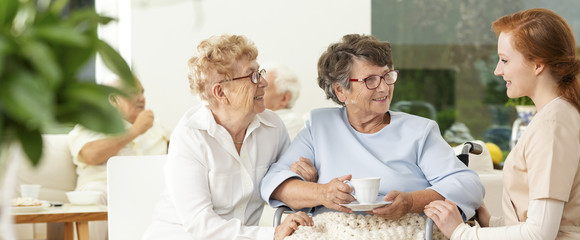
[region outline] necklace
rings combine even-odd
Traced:
[[[234,141],[235,144],[243,144],[243,142],[238,142]]]

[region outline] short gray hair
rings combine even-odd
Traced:
[[[339,100],[333,88],[335,82],[348,91],[351,85],[349,81],[353,63],[353,59],[360,59],[379,66],[388,66],[391,70],[393,66],[390,43],[378,40],[375,36],[368,35],[350,34],[342,37],[341,41],[331,44],[325,52],[320,57],[318,63],[318,86],[325,91],[327,98],[332,100],[340,105],[344,106],[344,103]]]
[[[275,82],[277,93],[282,94],[286,92],[286,91],[290,92],[291,96],[287,106],[288,109],[292,108],[300,94],[301,86],[299,81],[297,75],[288,68],[283,66],[272,66],[266,68],[267,72],[273,73],[275,76]]]

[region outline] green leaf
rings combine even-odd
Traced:
[[[6,63],[5,57],[7,56],[10,50],[10,47],[8,42],[4,37],[0,37],[0,76],[3,76],[3,73]]]
[[[56,15],[60,14],[65,6],[67,5],[68,1],[69,0],[53,0],[50,6],[50,12],[51,12]]]
[[[4,116],[2,106],[0,103],[0,149],[2,146],[2,141],[5,137],[5,133],[4,131],[5,125],[4,127],[5,121],[5,114]]]
[[[64,122],[69,122],[78,123],[94,131],[109,133],[119,133],[125,130],[122,118],[119,112],[108,100],[111,94],[121,92],[118,90],[110,87],[88,83],[73,84],[64,89],[60,101],[64,103],[58,108],[59,116],[59,121]]]
[[[21,35],[27,31],[30,26],[34,25],[36,17],[39,11],[36,9],[36,5],[34,1],[20,1],[18,8],[18,12],[17,13],[12,21],[12,25],[11,32],[14,35]]]
[[[100,55],[104,63],[109,69],[123,80],[127,85],[136,87],[136,83],[132,73],[128,65],[118,52],[114,50],[111,46],[102,40],[98,40],[97,45],[97,51]]]
[[[13,19],[17,13],[18,8],[19,0],[1,0],[0,3],[0,29],[9,29]]]
[[[58,57],[61,62],[62,69],[63,75],[63,79],[65,86],[68,82],[77,81],[77,74],[80,70],[91,58],[94,59],[96,51],[93,48],[90,47],[86,48],[72,48],[62,49]]]
[[[106,16],[99,15],[98,20],[97,20],[99,24],[101,24],[105,25],[112,21],[117,21],[118,19]]]
[[[126,130],[123,123],[120,113],[114,108],[110,109],[102,109],[97,107],[93,105],[81,104],[82,111],[78,111],[70,112],[61,116],[61,121],[66,122],[73,122],[78,123],[87,128],[93,131],[100,132],[108,134],[117,134],[122,133]]]
[[[53,122],[53,92],[36,76],[28,72],[20,70],[8,76],[0,82],[0,101],[6,113],[17,122],[27,126],[33,126],[38,128],[42,128],[48,123]]]
[[[57,61],[56,60],[51,49],[44,43],[40,41],[30,40],[22,43],[22,52],[27,59],[31,62],[33,66],[47,82],[49,87],[53,90],[62,80],[62,73]]]
[[[70,99],[70,98],[82,100],[84,102],[98,107],[104,109],[109,107],[114,108],[109,101],[109,96],[114,93],[118,93],[118,90],[114,88],[102,85],[91,83],[77,83],[69,86],[63,92],[64,96]]]
[[[42,141],[41,132],[37,129],[29,129],[25,127],[21,126],[17,128],[17,135],[23,149],[26,154],[31,161],[32,165],[35,166],[39,163],[40,158],[42,154],[43,143]]]
[[[69,46],[81,47],[85,47],[90,43],[90,39],[79,32],[73,28],[68,27],[64,26],[58,26],[51,25],[47,26],[42,26],[35,29],[35,33],[40,37],[48,41],[53,43],[58,44]]]
[[[96,13],[94,9],[88,8],[86,9],[80,9],[73,12],[70,15],[64,22],[65,24],[79,28],[78,30],[82,30],[96,29],[99,23],[103,24],[106,22],[110,21],[111,18],[101,16],[97,13]]]

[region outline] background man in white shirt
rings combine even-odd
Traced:
[[[267,108],[275,112],[283,121],[286,127],[291,140],[293,140],[299,131],[303,126],[304,120],[291,110],[299,96],[301,87],[297,77],[288,67],[278,66],[266,67],[267,74],[266,79],[268,86],[265,90],[264,100],[266,108]]]
[[[154,116],[152,111],[145,108],[144,89],[137,78],[137,88],[133,89],[123,85],[118,79],[106,84],[123,90],[129,95],[125,96],[115,95],[111,96],[111,102],[119,111],[124,118],[127,132],[117,135],[110,135],[94,132],[78,125],[69,133],[69,145],[74,162],[77,167],[77,191],[98,191],[102,193],[99,204],[107,205],[107,178],[106,165],[109,158],[113,156],[156,155],[167,154],[169,135],[159,126],[154,124]],[[107,239],[107,227],[106,222],[90,222],[90,229],[91,239]]]

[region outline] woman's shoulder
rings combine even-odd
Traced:
[[[211,115],[211,111],[204,105],[198,105],[190,108],[184,113],[176,126],[176,128],[197,128],[203,126],[207,120],[207,116]]]
[[[423,117],[403,112],[389,111],[391,115],[391,121],[396,123],[397,122],[403,123],[408,126],[417,126],[424,125],[435,124],[437,123],[433,120]],[[415,124],[417,125],[412,125]]]
[[[312,123],[311,124],[315,125],[321,123],[327,125],[325,124],[330,124],[330,122],[342,119],[345,114],[346,108],[342,107],[330,107],[328,108],[321,108],[315,109],[310,111],[308,121]]]
[[[549,121],[561,123],[570,122],[575,122],[580,123],[580,113],[572,104],[565,100],[558,100],[560,101],[555,101],[547,105],[539,112],[534,116],[533,120],[544,121]]]
[[[340,117],[343,115],[343,111],[346,111],[346,108],[342,107],[331,107],[327,108],[318,108],[311,111],[310,110],[309,119],[314,120],[321,120],[333,118]]]
[[[274,112],[268,109],[266,109],[262,112],[257,114],[256,116],[260,122],[261,122],[266,125],[274,127],[279,127],[283,125],[283,122],[279,116]]]
[[[320,108],[312,110],[311,109],[310,115],[313,116],[321,116],[336,115],[340,115],[343,109],[345,109],[346,108],[338,107],[329,107],[327,108]]]

